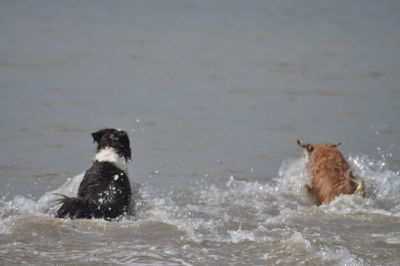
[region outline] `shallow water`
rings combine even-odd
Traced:
[[[277,264],[396,265],[400,258],[400,145],[398,136],[400,132],[400,52],[400,4],[396,1],[323,1],[217,1],[121,1],[115,4],[104,1],[66,2],[60,1],[1,1],[0,6],[0,169],[0,263],[5,264],[85,264],[254,265]],[[125,128],[132,139],[134,158],[129,167],[130,178],[141,196],[135,207],[136,217],[127,215],[116,221],[54,219],[56,193],[75,195],[83,173],[89,166],[95,152],[89,134],[103,126]],[[365,180],[368,197],[342,196],[327,206],[312,206],[303,188],[309,182],[301,149],[294,143],[298,137],[306,142],[342,142],[341,148],[356,175]]]
[[[310,180],[304,168],[305,158],[290,159],[283,162],[277,177],[270,182],[253,181],[242,176],[227,178],[226,182],[219,185],[203,181],[195,185],[156,196],[142,188],[141,193],[143,197],[136,208],[137,217],[124,216],[117,222],[108,222],[100,220],[64,220],[52,218],[57,207],[54,193],[75,194],[83,174],[76,176],[54,191],[49,191],[36,201],[23,196],[16,196],[12,201],[1,201],[1,257],[4,262],[54,263],[169,264],[322,264],[360,265],[380,263],[385,264],[395,264],[399,257],[400,247],[399,223],[400,219],[400,200],[397,196],[400,190],[399,174],[382,167],[382,163],[363,156],[348,157],[354,170],[369,186],[367,199],[347,195],[338,198],[328,206],[315,207],[311,205],[303,186]]]

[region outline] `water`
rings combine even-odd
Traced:
[[[0,6],[0,139],[0,263],[5,264],[89,264],[256,265],[275,264],[396,265],[400,258],[400,171],[399,167],[400,61],[400,4],[396,1],[311,1],[200,1],[94,1],[76,2],[54,1],[1,1]],[[131,183],[138,184],[141,198],[137,204],[137,217],[125,216],[118,221],[53,219],[57,206],[53,192],[73,195],[94,154],[90,133],[104,126],[122,128],[128,131],[133,143],[133,161],[129,167]],[[365,180],[368,197],[342,196],[327,206],[313,207],[303,189],[309,178],[304,168],[303,151],[294,143],[298,138],[306,142],[326,141],[343,143],[340,147],[356,175]]]

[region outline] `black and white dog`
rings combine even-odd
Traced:
[[[108,220],[115,218],[127,212],[131,198],[131,188],[127,173],[127,163],[131,158],[131,153],[129,137],[125,131],[110,128],[106,128],[98,131],[91,134],[94,140],[97,144],[97,152],[94,159],[93,165],[87,170],[79,187],[78,194],[76,198],[64,196],[59,200],[62,204],[56,213],[56,217],[61,218],[68,216],[72,219],[77,218],[102,218]]]

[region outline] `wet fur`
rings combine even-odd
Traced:
[[[56,217],[60,218],[69,217],[72,219],[79,218],[102,218],[108,220],[115,218],[128,211],[131,195],[131,188],[127,174],[126,163],[131,157],[130,145],[128,135],[123,130],[107,129],[103,129],[92,134],[94,141],[98,144],[97,149],[97,153],[94,163],[86,172],[79,188],[77,197],[68,197],[63,195],[59,201],[62,205],[57,212]]]
[[[328,204],[336,197],[343,194],[355,194],[364,197],[365,193],[364,185],[362,180],[354,177],[343,155],[337,148],[340,144],[318,143],[320,144],[303,144],[299,141],[296,142],[305,149],[308,157],[306,167],[312,177],[311,185],[306,185],[307,190],[316,204]]]

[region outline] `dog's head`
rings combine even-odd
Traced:
[[[125,131],[117,129],[109,128],[105,128],[91,134],[94,140],[97,144],[97,151],[100,151],[101,149],[112,148],[122,157],[123,157],[127,160],[131,160],[131,152],[130,143],[128,135]]]
[[[328,145],[332,148],[336,148],[337,147],[341,144],[340,142],[337,144],[318,143],[314,144],[304,144],[299,140],[297,140],[297,144],[301,147],[304,148],[308,156],[309,155],[317,148],[317,147],[322,145],[324,146]]]

